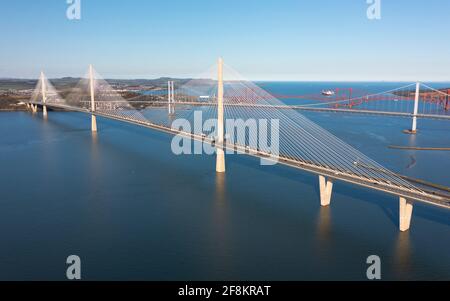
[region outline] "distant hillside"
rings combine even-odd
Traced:
[[[16,90],[31,89],[35,87],[37,82],[37,80],[22,79],[0,79],[0,90],[8,90],[12,89]]]
[[[105,79],[109,84],[117,86],[130,87],[137,87],[141,86],[148,87],[166,87],[169,80],[174,81],[178,85],[182,85],[193,79],[188,78],[184,79],[164,77],[156,79]],[[37,83],[37,79],[0,79],[0,90],[20,90],[33,89]],[[64,77],[65,78],[50,79],[50,82],[59,90],[64,90],[75,86],[82,78]],[[209,81],[208,79],[204,79],[204,81]]]
[[[38,82],[36,79],[0,79],[0,111],[9,111],[26,110],[26,108],[21,102],[30,98]],[[174,81],[176,86],[180,86],[192,80],[193,79],[182,79],[164,77],[156,79],[108,79],[106,80],[113,88],[118,90],[121,96],[127,99],[139,97],[140,100],[153,101],[156,96],[152,95],[141,95],[135,92],[135,90],[144,90],[167,89],[167,81]],[[79,82],[82,78],[64,77],[65,78],[50,79],[50,81],[58,91],[62,97],[66,97]],[[194,79],[197,84],[211,83],[212,79]]]

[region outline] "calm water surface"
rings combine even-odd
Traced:
[[[174,156],[170,148],[171,137],[165,134],[109,120],[99,119],[99,134],[91,135],[89,117],[78,113],[50,112],[48,120],[26,113],[0,113],[0,236],[2,243],[0,250],[0,280],[65,280],[66,256],[73,254],[81,256],[83,280],[291,280],[366,279],[366,257],[373,254],[381,256],[383,279],[402,279],[450,280],[450,222],[449,211],[420,204],[415,206],[411,231],[403,234],[398,231],[398,201],[395,197],[338,182],[335,186],[331,208],[321,208],[318,199],[318,185],[316,176],[282,166],[260,166],[258,160],[244,156],[227,156],[227,174],[222,176],[215,173],[215,158],[208,156]],[[304,113],[311,119],[385,166],[397,172],[450,186],[450,152],[406,151],[388,149],[387,145],[450,146],[450,123],[436,120],[419,120],[420,133],[415,137],[402,134],[402,130],[410,127],[410,119],[331,113]]]

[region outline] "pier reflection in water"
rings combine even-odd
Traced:
[[[395,270],[399,279],[410,279],[413,272],[411,263],[411,248],[410,233],[406,232],[399,232],[395,245],[394,264],[396,266]]]

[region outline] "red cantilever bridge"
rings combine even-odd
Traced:
[[[257,157],[265,161],[282,164],[319,175],[320,201],[322,206],[330,205],[334,181],[341,181],[387,193],[396,196],[399,200],[399,227],[401,231],[409,230],[414,201],[450,209],[450,196],[413,185],[401,176],[390,171],[308,119],[298,111],[306,109],[343,110],[335,107],[343,102],[354,101],[362,98],[339,100],[295,106],[287,105],[252,82],[245,81],[219,59],[215,80],[192,80],[175,89],[173,82],[169,82],[167,95],[160,95],[160,99],[145,101],[139,96],[134,99],[125,99],[94,71],[91,65],[89,72],[65,98],[61,97],[49,81],[42,75],[28,105],[36,114],[38,106],[42,107],[43,117],[48,118],[47,108],[56,108],[92,115],[92,131],[97,131],[97,116],[116,120],[141,126],[179,136],[185,137],[211,145],[216,149],[216,172],[221,173],[225,172],[225,150],[231,150],[243,154]],[[392,90],[365,96],[367,106],[359,111],[376,111],[376,107],[369,106],[377,102],[392,102],[396,109],[407,103],[413,106],[402,111],[392,109],[392,114],[407,114],[413,118],[413,130],[419,117],[435,116],[441,118],[450,118],[446,113],[430,114],[420,91],[431,91],[448,97],[448,93],[415,83]],[[213,120],[213,126],[209,129],[187,129],[173,126],[173,120],[182,119],[194,124],[195,118],[200,112],[205,120]],[[252,120],[271,122],[271,130],[267,137],[277,140],[277,150],[255,133],[255,129],[251,127]],[[244,120],[245,127],[243,132],[232,128],[225,127],[225,120]],[[391,101],[385,98],[386,94],[395,99]],[[405,100],[413,95],[413,100]]]
[[[352,88],[340,89],[342,88],[337,88],[333,91],[334,95],[325,95],[321,93],[302,95],[273,94],[273,96],[279,99],[300,100],[313,100],[319,102],[325,103],[334,108],[353,108],[357,109],[359,106],[363,106],[368,103],[379,101],[386,102],[391,102],[405,101],[414,102],[415,98],[415,91],[402,91],[389,93],[373,94],[363,90],[356,90]],[[419,94],[422,102],[432,105],[436,105],[436,111],[440,108],[444,111],[450,111],[450,88],[444,89],[427,89]]]

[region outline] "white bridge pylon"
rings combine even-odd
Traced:
[[[218,77],[217,82],[218,80],[217,101],[217,134],[216,165],[216,172],[221,173],[225,173],[225,154],[223,146],[224,142],[225,127],[224,126],[224,89],[223,66],[223,59],[219,57],[218,64]]]
[[[174,92],[174,81],[168,81],[168,114],[170,115],[174,115],[175,113],[175,106],[174,101],[175,103]]]
[[[96,108],[95,105],[95,83],[93,67],[91,64],[89,67],[89,84],[90,88],[91,108],[91,113],[92,111],[91,118],[91,131],[93,132],[97,132],[97,123],[95,113]]]
[[[58,105],[65,105],[65,100],[59,95],[57,91],[54,87],[46,77],[44,73],[45,72],[41,72],[40,76],[34,91],[33,92],[30,101],[27,105],[33,113],[37,113],[38,109],[38,105],[42,106],[43,117],[47,117],[48,112],[47,111],[47,106]]]
[[[320,205],[327,206],[331,205],[333,186],[337,180],[388,193],[399,198],[400,206],[399,217],[399,227],[401,231],[409,230],[412,213],[412,201],[421,201],[450,209],[450,201],[444,197],[435,195],[416,187],[398,175],[385,168],[307,118],[294,109],[286,108],[286,105],[257,85],[245,79],[219,59],[208,75],[181,83],[175,90],[173,82],[168,84],[168,99],[156,95],[150,102],[140,94],[124,97],[124,91],[119,91],[106,81],[90,66],[88,72],[63,100],[43,74],[40,79],[29,105],[34,107],[41,106],[63,109],[86,113],[92,115],[91,130],[97,132],[97,116],[121,121],[162,131],[174,135],[180,135],[213,146],[216,150],[216,173],[225,173],[225,150],[233,150],[313,173],[319,177]],[[212,120],[214,124],[210,129],[184,128],[174,128],[171,123],[175,119],[185,119],[194,125],[194,118],[200,112],[205,120]],[[271,125],[278,124],[279,132],[265,132],[267,139],[278,137],[278,149],[259,136],[257,128],[252,127],[252,121],[263,121]],[[245,126],[244,132],[228,127],[227,120],[241,120]]]

